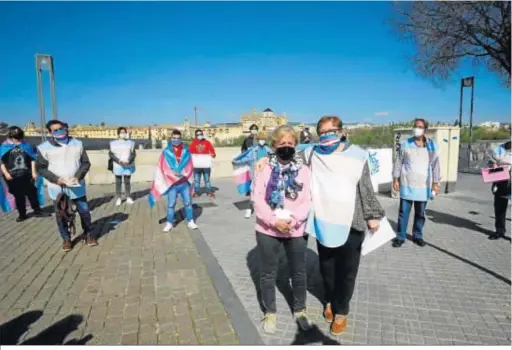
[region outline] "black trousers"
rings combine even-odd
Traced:
[[[26,216],[26,197],[28,197],[31,206],[34,211],[40,211],[41,209],[38,201],[37,194],[37,190],[34,184],[32,177],[29,175],[23,175],[25,176],[16,177],[9,181],[6,181],[8,188],[9,192],[14,196],[17,209],[19,213],[19,216],[23,217]]]
[[[119,176],[117,175],[115,176],[116,180],[116,196],[121,199],[121,184],[124,179],[125,191],[125,195],[126,197],[130,197],[131,191],[131,176],[129,175]]]
[[[494,198],[495,225],[496,233],[500,235],[505,235],[506,231],[506,217],[508,206],[508,199],[500,196],[495,195]]]
[[[298,312],[306,309],[306,303],[307,285],[306,276],[307,236],[290,238],[282,238],[270,236],[260,232],[256,232],[257,247],[259,252],[260,260],[260,288],[263,305],[266,313],[276,313],[276,281],[279,259],[279,251],[282,244],[287,256],[288,266],[290,270],[291,274],[293,301],[292,307],[294,312]]]
[[[334,315],[348,315],[349,311],[349,305],[353,294],[361,256],[361,246],[364,239],[364,233],[356,230],[351,230],[346,243],[339,247],[333,248],[329,248],[322,245],[317,241],[317,246],[320,263],[320,270],[324,281],[325,302],[331,304]]]

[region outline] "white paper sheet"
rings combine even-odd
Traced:
[[[367,230],[365,234],[365,238],[362,244],[361,254],[364,256],[380,247],[396,237],[396,234],[394,230],[391,226],[388,220],[384,217],[381,221],[379,230],[374,233],[371,233]]]
[[[199,168],[203,169],[206,168],[211,168],[212,166],[212,159],[211,155],[205,154],[192,154],[192,160],[194,169],[195,168]]]

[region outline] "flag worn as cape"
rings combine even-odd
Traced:
[[[161,153],[157,166],[154,173],[154,177],[148,199],[150,207],[153,207],[156,202],[160,199],[160,197],[166,194],[170,188],[180,180],[184,178],[188,181],[192,181],[193,166],[192,159],[187,147],[184,144],[181,156],[181,160],[178,164],[172,145],[169,144]]]

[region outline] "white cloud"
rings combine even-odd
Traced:
[[[381,117],[390,115],[389,114],[389,112],[375,112],[375,114],[373,114],[377,117]]]

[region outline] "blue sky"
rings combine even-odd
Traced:
[[[59,117],[72,124],[99,123],[136,125],[160,123],[170,124],[181,123],[185,117],[193,118],[193,106],[197,104],[200,121],[222,122],[237,121],[241,113],[268,107],[287,114],[292,121],[314,122],[323,114],[338,114],[347,122],[382,122],[408,120],[420,116],[433,120],[453,121],[458,117],[459,84],[456,78],[441,89],[416,76],[405,56],[411,49],[409,44],[397,41],[386,22],[392,12],[392,4],[385,2],[329,2],[325,3],[287,2],[166,2],[12,3],[0,2],[0,119],[12,124],[39,120],[34,67],[34,53],[46,53],[54,55]],[[499,84],[498,79],[483,69],[465,65],[458,74],[476,76],[474,120],[481,122],[488,120],[508,121],[511,113],[510,91]],[[49,95],[47,90],[47,114],[50,118]]]

